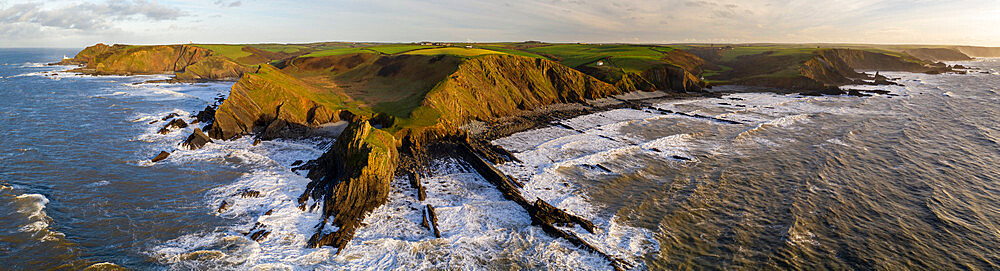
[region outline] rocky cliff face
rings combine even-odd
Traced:
[[[839,60],[844,62],[848,67],[858,70],[879,70],[894,71],[925,72],[933,69],[925,65],[929,63],[924,63],[916,59],[908,59],[902,56],[893,55],[863,50],[849,49],[826,49],[817,52],[818,57],[832,61]]]
[[[176,82],[192,82],[222,80],[238,80],[244,73],[252,71],[257,67],[250,67],[239,64],[224,57],[218,56],[211,56],[200,60],[190,65],[185,66],[182,71],[178,72],[172,80]]]
[[[395,173],[399,157],[395,138],[387,132],[373,128],[364,118],[356,118],[345,128],[329,151],[318,159],[310,162],[302,168],[310,169],[308,177],[312,180],[298,202],[302,209],[313,207],[306,206],[310,198],[321,204],[323,220],[316,234],[308,241],[311,247],[332,246],[339,248],[338,253],[343,250],[361,224],[365,216],[386,202],[390,187],[390,183]],[[328,223],[333,225],[334,229],[324,229]]]
[[[872,79],[856,70],[883,71],[900,71],[926,73],[937,73],[951,71],[948,67],[929,63],[908,56],[854,49],[822,49],[805,56],[793,55],[772,56],[765,54],[740,58],[736,63],[744,66],[735,66],[732,73],[736,78],[735,83],[741,84],[792,90],[804,90],[808,91],[834,89],[842,85],[864,83],[859,79]]]
[[[213,51],[200,47],[185,45],[140,46],[119,45],[109,46],[102,43],[85,48],[72,59],[67,59],[55,64],[84,66],[73,71],[96,75],[166,74],[175,74],[172,82],[194,82],[220,80],[235,80],[240,78],[243,73],[257,68],[240,64],[228,58],[216,55]]]
[[[125,47],[121,45],[111,46],[101,43],[97,44],[86,48],[80,52],[73,58],[69,59],[65,59],[60,62],[55,64],[66,65],[86,65],[93,59],[97,56],[111,51],[121,49]]]
[[[573,69],[551,61],[510,55],[489,55],[470,59],[459,65],[458,69],[427,94],[421,106],[435,110],[440,116],[440,120],[449,127],[457,127],[472,119],[486,120],[501,116],[505,116],[555,103],[576,103],[622,93],[620,89]]]
[[[85,67],[75,70],[84,73],[102,75],[154,74],[171,73],[183,71],[185,67],[208,57],[212,54],[211,50],[185,45],[139,46],[116,46],[111,49],[90,58]],[[98,48],[93,51],[102,50]]]
[[[699,92],[705,87],[705,83],[687,69],[679,66],[671,65],[660,65],[643,72],[642,77],[654,85],[655,89],[664,90],[671,90],[679,92]]]
[[[237,136],[260,132],[265,139],[280,137],[287,131],[303,127],[313,126],[339,120],[339,114],[348,98],[332,92],[314,87],[269,65],[264,64],[255,73],[246,73],[232,88],[229,96],[217,110],[215,114],[215,120],[208,134],[214,139],[230,139]]]

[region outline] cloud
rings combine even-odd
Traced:
[[[242,5],[242,1],[228,1],[218,0],[213,3],[221,7],[238,7]]]
[[[148,44],[196,41],[207,42],[294,42],[330,40],[381,41],[457,40],[496,41],[541,40],[555,42],[643,42],[656,43],[679,42],[802,42],[955,43],[1000,44],[1000,28],[990,27],[1000,24],[1000,0],[966,0],[944,1],[922,0],[516,0],[490,1],[444,0],[384,0],[374,1],[340,0],[312,1],[302,5],[286,1],[208,0],[19,0],[0,0],[0,46],[78,46],[96,42],[144,43]]]
[[[33,26],[37,28],[43,27],[68,30],[79,30],[88,31],[107,30],[113,28],[115,22],[142,20],[162,21],[167,20],[174,20],[186,14],[180,10],[165,6],[155,1],[137,0],[130,1],[110,1],[102,3],[77,3],[54,8],[48,8],[41,2],[34,2],[15,4],[0,10],[0,23],[7,25],[17,25],[21,28]]]

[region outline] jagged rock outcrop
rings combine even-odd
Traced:
[[[313,208],[306,205],[310,198],[322,204],[323,221],[320,222],[317,232],[309,241],[311,247],[330,246],[337,247],[339,252],[343,250],[361,224],[364,217],[387,200],[391,181],[395,173],[399,157],[395,138],[387,132],[374,128],[364,118],[355,118],[343,131],[329,151],[318,159],[307,163],[302,169],[309,169],[308,177],[312,180],[299,200],[300,209]],[[337,229],[332,232],[325,228],[328,222]]]
[[[344,104],[349,98],[324,89],[314,87],[269,65],[263,65],[253,73],[246,73],[234,84],[228,97],[215,112],[215,120],[208,134],[214,139],[228,139],[257,132],[266,133],[274,136],[283,135],[282,130],[303,128],[339,120],[340,110],[344,109]]]
[[[199,128],[195,128],[191,135],[184,140],[182,146],[191,150],[201,149],[204,145],[213,141]]]

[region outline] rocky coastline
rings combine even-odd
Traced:
[[[726,63],[734,68],[725,75],[733,80],[713,83],[703,79],[705,67],[719,62],[711,49],[674,52],[671,64],[657,64],[637,73],[596,66],[569,67],[557,61],[513,55],[490,55],[471,57],[350,54],[330,56],[269,55],[278,59],[263,58],[264,52],[253,53],[263,61],[250,65],[208,49],[190,45],[136,46],[98,44],[84,49],[76,57],[54,64],[82,66],[71,71],[94,75],[174,74],[168,82],[236,81],[227,99],[194,114],[192,123],[167,115],[161,132],[201,124],[178,146],[195,150],[214,140],[230,140],[245,136],[261,140],[315,136],[327,123],[346,122],[344,131],[326,136],[337,136],[334,144],[323,156],[296,166],[312,180],[297,202],[302,211],[320,210],[322,217],[308,246],[332,246],[344,251],[365,217],[373,210],[386,202],[392,178],[408,178],[417,195],[425,195],[418,179],[427,174],[428,161],[446,156],[465,162],[497,188],[507,200],[517,203],[548,235],[565,240],[589,252],[601,255],[617,270],[633,268],[632,264],[603,252],[566,229],[578,226],[593,234],[595,224],[539,199],[524,198],[518,181],[497,170],[494,166],[517,159],[509,152],[488,142],[493,139],[549,124],[554,120],[617,108],[649,109],[648,100],[716,96],[724,93],[711,91],[712,85],[731,84],[765,87],[769,91],[815,95],[868,95],[839,87],[857,84],[884,85],[896,84],[891,78],[859,72],[869,70],[934,73],[955,72],[952,66],[888,54],[851,49],[823,49],[796,61],[772,54],[741,57]],[[426,204],[424,223],[433,236],[441,237],[433,205]],[[785,77],[765,76],[751,64],[792,71]],[[950,51],[923,50],[922,54],[959,58]],[[267,229],[253,230],[252,240],[267,239]],[[161,152],[152,159],[152,163],[169,159],[170,152]],[[415,77],[429,80],[422,85],[405,84]]]

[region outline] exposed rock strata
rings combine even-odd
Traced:
[[[188,66],[208,57],[213,53],[209,50],[192,46],[182,45],[134,46],[116,46],[106,49],[101,53],[91,57],[84,57],[80,60],[87,59],[86,65],[79,69],[74,70],[82,73],[100,75],[159,74],[181,72]]]
[[[190,65],[185,66],[182,71],[179,71],[171,81],[178,82],[195,82],[208,81],[235,80],[239,79],[243,73],[250,72],[256,68],[245,66],[220,56],[210,56],[194,63]]]
[[[609,84],[555,62],[546,60],[507,55],[490,55],[471,59],[461,64],[455,72],[426,95],[422,105],[440,112],[440,117],[445,126],[455,128],[472,119],[488,119],[509,115],[550,104],[561,103],[579,103],[589,99],[594,99],[622,93],[622,91]]]
[[[319,224],[317,232],[309,241],[311,247],[330,246],[338,248],[338,253],[344,249],[355,233],[365,216],[386,201],[390,188],[390,183],[395,173],[398,157],[394,138],[388,133],[372,127],[367,120],[355,119],[344,130],[330,150],[318,159],[308,163],[303,167],[310,170],[308,177],[312,180],[299,200],[300,207],[305,210],[309,198],[322,203],[323,220]],[[325,228],[328,222],[337,230],[330,232]]]
[[[343,102],[346,98],[312,86],[269,65],[262,65],[259,70],[253,73],[246,73],[232,88],[229,96],[215,112],[215,120],[208,134],[214,139],[228,139],[260,131],[270,134],[265,139],[277,137],[284,130],[313,126],[339,120]]]

